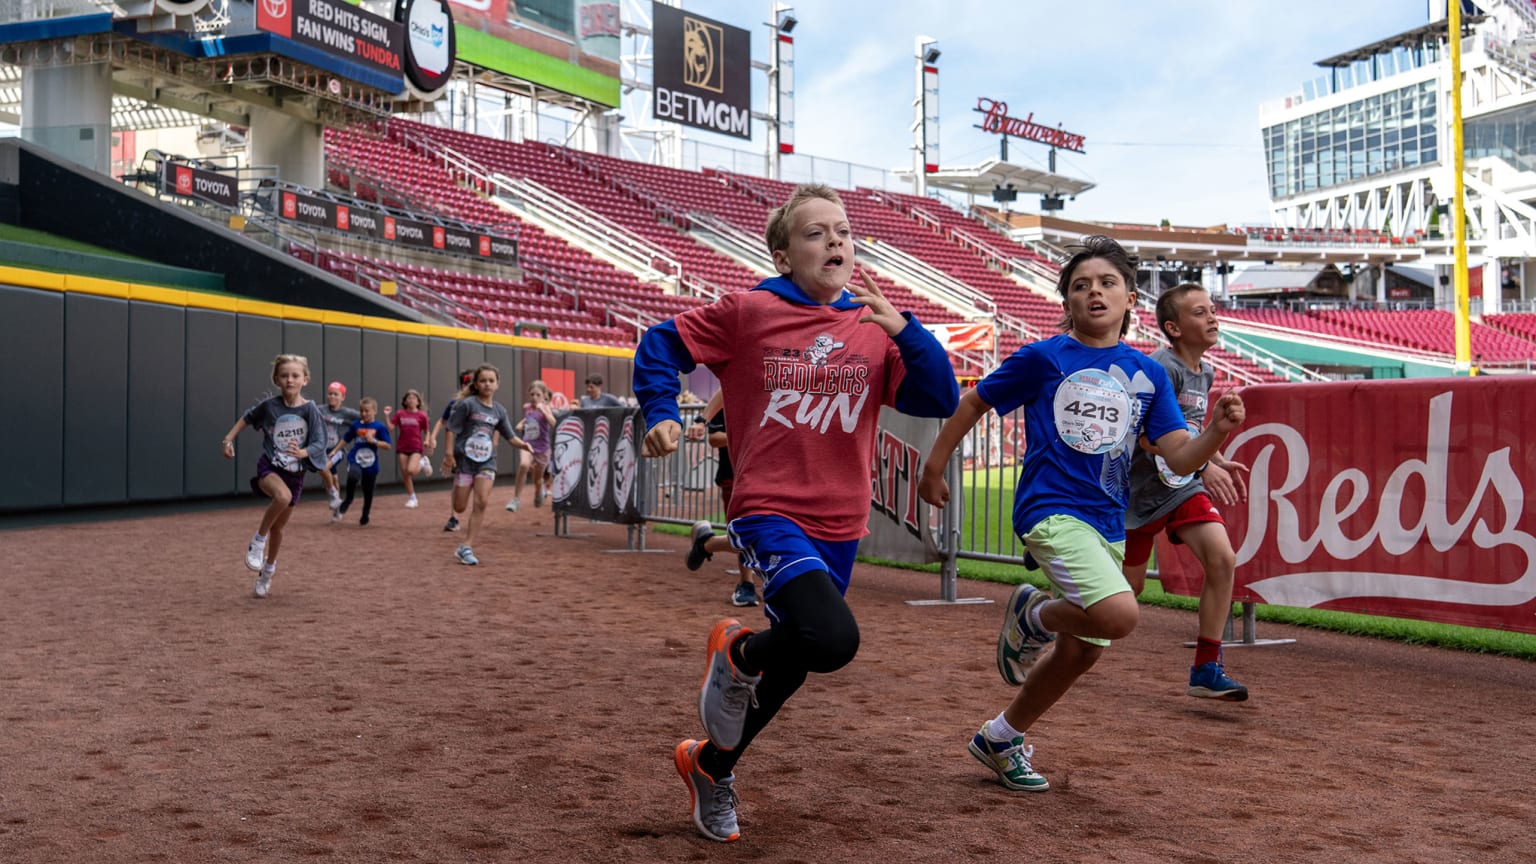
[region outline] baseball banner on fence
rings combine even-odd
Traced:
[[[923,461],[938,433],[942,421],[907,416],[889,407],[882,407],[877,435],[871,486],[871,511],[868,523],[870,533],[860,542],[859,554],[887,560],[911,563],[930,563],[944,560],[935,534],[937,511],[917,496],[917,486]]]
[[[1249,468],[1247,502],[1223,510],[1237,556],[1235,598],[1295,607],[1318,608],[1536,633],[1536,515],[1524,513],[1528,490],[1536,487],[1536,378],[1484,378],[1257,386],[1243,390],[1249,421],[1228,440],[1224,454]],[[1158,564],[1166,591],[1197,596],[1202,570],[1187,549],[1159,541]]]
[[[557,418],[550,469],[556,471],[552,486],[553,507],[556,512],[621,524],[643,523],[639,491],[646,475],[639,448],[645,432],[638,408],[576,409]]]

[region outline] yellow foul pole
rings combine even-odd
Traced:
[[[1455,365],[1459,372],[1469,371],[1471,364],[1469,287],[1468,273],[1465,202],[1461,59],[1462,49],[1461,0],[1448,0],[1448,37],[1451,67],[1451,144],[1454,178],[1454,199],[1452,225],[1455,246],[1453,280],[1455,295]]]

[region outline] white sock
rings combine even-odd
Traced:
[[[1005,718],[1004,713],[1000,713],[997,717],[989,722],[986,733],[989,738],[999,741],[1011,741],[1016,738],[1022,737],[1024,733],[1013,728]]]
[[[266,562],[262,568],[262,573],[270,576],[275,573],[275,562]]]
[[[267,536],[262,534],[258,532],[253,535],[252,543],[263,544],[268,540]]]
[[[1026,613],[1029,619],[1029,623],[1039,631],[1048,633],[1053,632],[1044,626],[1040,616],[1045,603],[1038,603]]]

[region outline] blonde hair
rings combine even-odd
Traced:
[[[536,389],[540,391],[546,400],[552,400],[553,392],[542,379],[536,379],[529,384],[530,389]]]
[[[804,184],[798,186],[787,202],[773,211],[769,217],[766,228],[766,241],[770,253],[788,248],[792,217],[794,210],[806,202],[817,199],[825,200],[844,208],[841,196],[831,187],[824,184]]]
[[[416,410],[426,412],[427,410],[426,404],[424,399],[419,391],[413,388],[409,388],[404,392],[400,398],[400,406],[402,410],[407,410],[405,404],[406,399],[413,396],[417,399],[418,404]]]
[[[378,409],[378,401],[372,397],[363,397],[359,402],[359,408],[362,409],[366,408],[375,412],[376,413]]]
[[[311,376],[310,369],[306,356],[294,354],[277,354],[273,360],[271,377],[274,385],[282,386],[278,379],[278,374],[281,367],[290,363],[300,365],[303,369],[306,380]]]

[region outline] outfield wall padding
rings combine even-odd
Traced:
[[[542,367],[569,368],[578,382],[592,369],[602,368],[621,396],[627,394],[632,360],[613,349],[527,340],[263,304],[251,312],[222,297],[236,309],[202,308],[216,301],[174,291],[163,294],[193,298],[185,303],[133,299],[139,286],[87,282],[88,291],[62,290],[45,274],[36,274],[39,286],[0,283],[0,365],[13,374],[11,407],[0,415],[0,439],[9,445],[8,483],[0,484],[0,512],[246,495],[262,442],[249,430],[237,438],[237,459],[223,459],[219,441],[246,409],[277,391],[270,378],[274,355],[299,352],[309,359],[312,377],[304,395],[323,401],[326,382],[339,379],[348,386],[346,403],[354,408],[366,394],[392,407],[407,387],[427,393],[429,416],[435,421],[454,392],[458,370],[489,362],[501,369],[500,400],[518,422],[526,386]],[[395,459],[384,459],[381,483],[399,481]],[[517,463],[516,452],[504,444],[498,458],[508,472]],[[311,474],[306,487],[318,490],[318,477]]]

